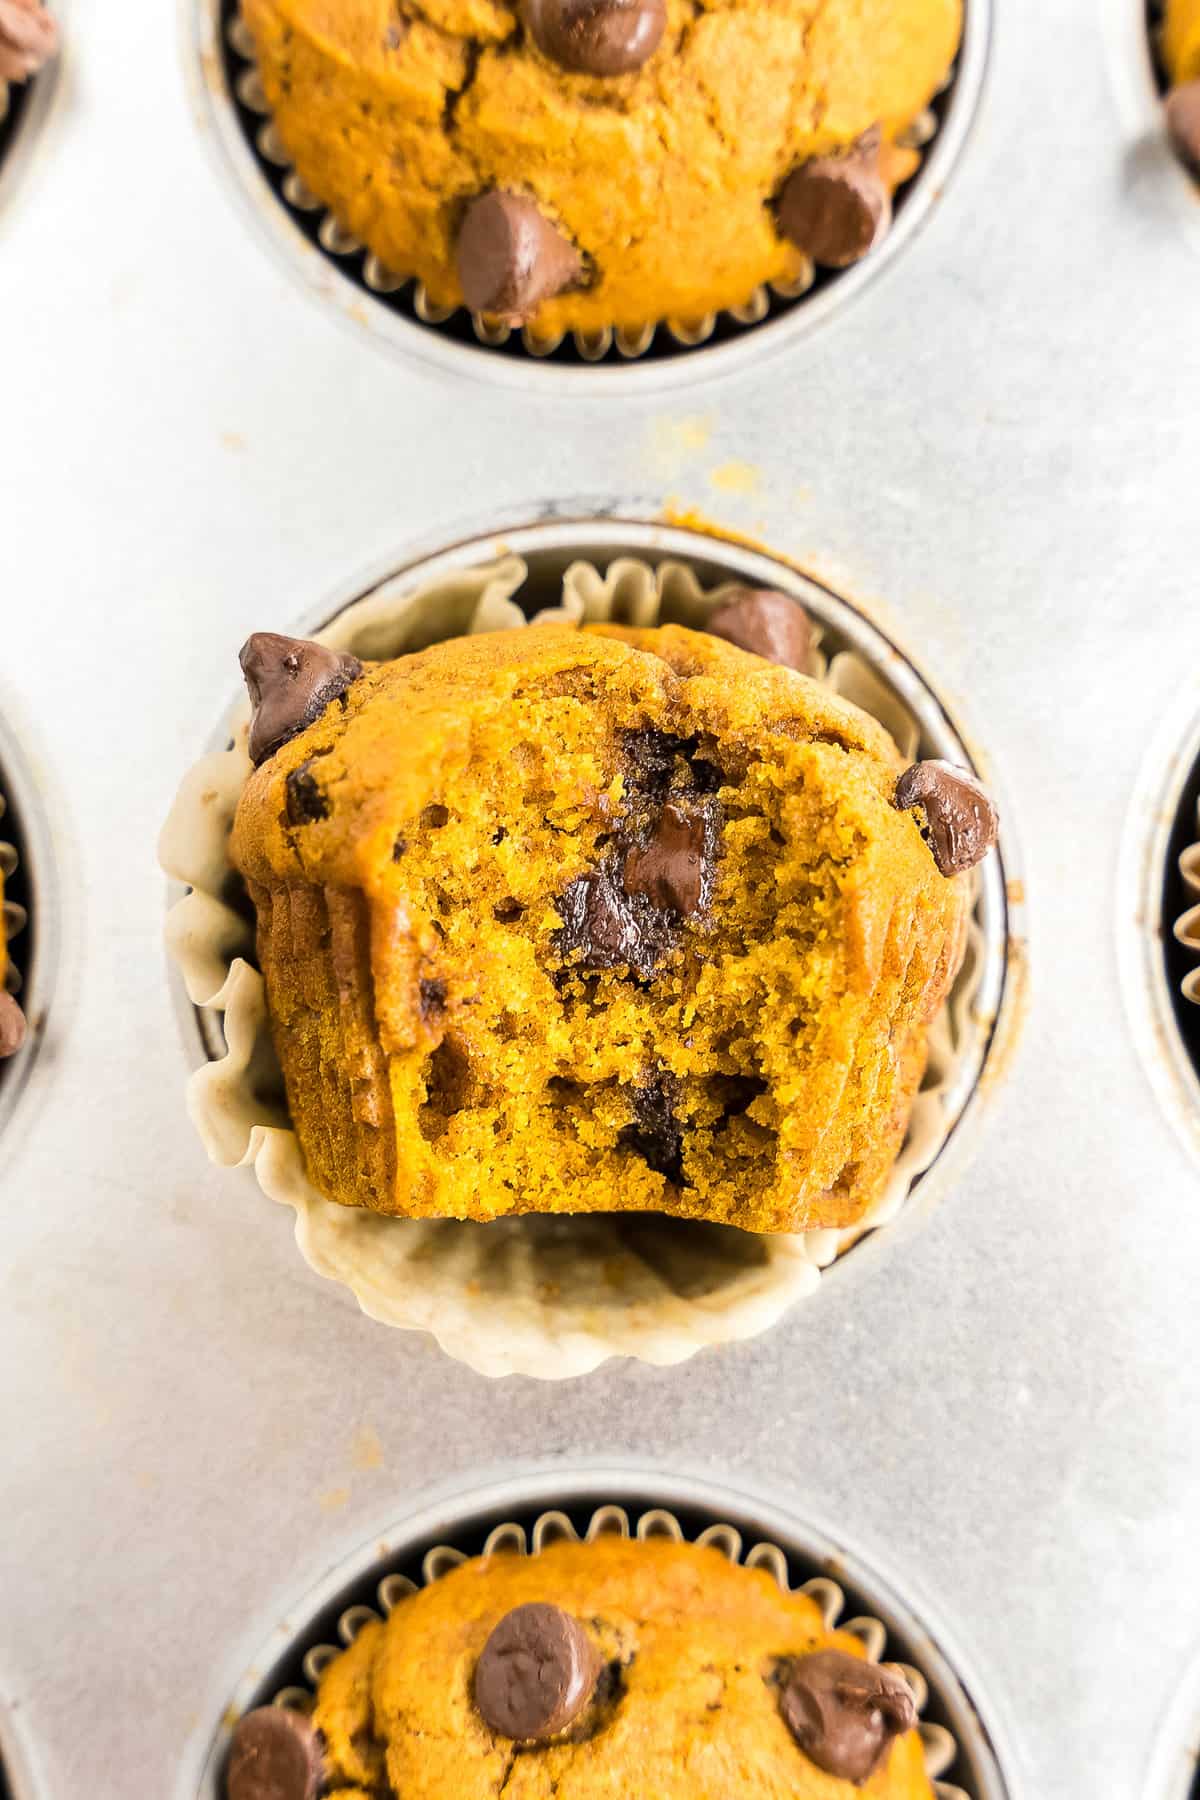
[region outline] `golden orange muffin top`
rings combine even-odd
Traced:
[[[399,1603],[386,1622],[369,1624],[322,1674],[312,1722],[247,1715],[235,1740],[228,1800],[249,1800],[254,1790],[232,1778],[246,1764],[246,1743],[284,1738],[301,1772],[319,1767],[324,1792],[366,1800],[386,1791],[415,1800],[627,1800],[634,1794],[661,1800],[933,1800],[911,1693],[899,1672],[871,1664],[853,1634],[826,1628],[816,1603],[803,1593],[784,1593],[767,1571],[733,1565],[715,1549],[680,1543],[602,1538],[590,1543],[561,1542],[529,1558],[503,1553],[470,1561]],[[280,1789],[280,1800],[299,1800],[305,1789]]]
[[[960,874],[991,842],[947,797],[978,794],[966,773],[903,763],[881,726],[813,681],[709,635],[671,626],[654,632],[584,631],[557,623],[456,640],[371,668],[317,646],[260,635],[245,652],[257,706],[250,744],[260,762],[239,802],[231,851],[254,900],[271,1024],[309,1177],[330,1198],[392,1214],[486,1220],[514,1212],[658,1211],[766,1231],[855,1224],[881,1190],[898,1149],[925,1058],[925,1032],[961,960],[971,892]]]
[[[410,0],[242,0],[277,130],[302,180],[394,275],[421,280],[433,301],[530,326],[538,337],[697,318],[747,303],[761,283],[792,280],[810,261],[841,267],[867,253],[889,227],[892,187],[912,174],[919,157],[894,140],[925,108],[951,66],[961,36],[961,0],[529,0]]]

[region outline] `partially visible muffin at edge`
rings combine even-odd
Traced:
[[[689,319],[746,304],[760,283],[793,279],[804,256],[839,267],[866,253],[887,229],[891,190],[915,171],[919,157],[894,141],[928,104],[952,65],[962,30],[962,0],[716,0],[522,0],[411,0],[242,0],[267,98],[282,142],[305,184],[396,276],[419,278],[437,305],[460,305],[530,327],[540,337]]]
[[[1200,181],[1200,0],[1168,0],[1162,34],[1162,56],[1170,86],[1165,109],[1168,132],[1172,146],[1181,163],[1196,179]]]
[[[812,1598],[782,1592],[767,1572],[733,1565],[711,1548],[681,1543],[604,1540],[556,1545],[531,1558],[505,1555],[473,1559],[399,1604],[385,1624],[370,1623],[323,1672],[311,1721],[249,1714],[234,1736],[227,1800],[250,1800],[241,1771],[256,1743],[282,1740],[298,1773],[279,1793],[295,1800],[316,1792],[353,1800],[389,1791],[411,1800],[490,1800],[501,1790],[513,1800],[549,1800],[555,1793],[591,1800],[638,1794],[661,1800],[933,1800],[912,1697],[900,1673],[870,1664],[853,1634],[827,1629]]]
[[[252,638],[243,657],[257,706],[249,747],[259,762],[239,801],[231,850],[256,906],[260,963],[293,1122],[311,1181],[331,1199],[389,1214],[486,1220],[518,1212],[659,1211],[770,1232],[857,1224],[881,1192],[902,1139],[926,1057],[926,1032],[961,963],[971,898],[962,860],[925,840],[945,797],[901,790],[921,776],[975,793],[935,764],[904,765],[882,727],[817,683],[708,635],[675,627],[629,635],[547,625],[460,639],[374,667],[292,639]]]
[[[10,971],[4,903],[5,899],[4,866],[0,860],[0,1061],[10,1057],[23,1047],[27,1032],[26,1020],[21,1007],[7,986]],[[4,807],[0,801],[0,817]]]

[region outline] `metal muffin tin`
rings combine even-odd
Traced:
[[[232,1720],[282,1692],[307,1688],[313,1664],[307,1659],[319,1646],[337,1644],[359,1608],[377,1611],[381,1586],[394,1576],[419,1587],[432,1571],[426,1560],[444,1545],[469,1556],[481,1554],[493,1530],[514,1523],[529,1536],[538,1517],[552,1510],[563,1513],[582,1537],[595,1510],[615,1504],[628,1514],[633,1529],[640,1517],[663,1507],[676,1517],[689,1541],[714,1524],[731,1524],[741,1535],[745,1552],[764,1540],[784,1550],[792,1588],[814,1580],[833,1581],[845,1597],[843,1620],[863,1617],[881,1622],[888,1635],[882,1659],[916,1668],[930,1689],[921,1720],[951,1735],[958,1755],[939,1772],[938,1791],[960,1790],[971,1800],[1017,1800],[997,1722],[977,1703],[978,1681],[941,1622],[933,1622],[923,1602],[914,1604],[878,1563],[843,1545],[839,1536],[798,1516],[791,1508],[698,1475],[600,1465],[571,1468],[527,1468],[428,1497],[413,1511],[389,1521],[325,1572],[305,1593],[281,1595],[272,1627],[255,1641],[247,1663],[241,1646],[213,1685],[205,1717],[188,1745],[173,1800],[225,1800],[222,1777]]]
[[[525,390],[622,394],[693,383],[743,367],[805,338],[836,317],[898,258],[938,203],[964,152],[982,92],[992,35],[992,0],[966,0],[963,40],[951,81],[930,107],[937,130],[914,177],[897,194],[894,226],[881,246],[849,271],[820,271],[809,290],[794,299],[771,294],[765,315],[752,321],[721,314],[713,334],[694,346],[675,341],[660,327],[649,350],[626,361],[614,346],[592,360],[569,342],[543,358],[521,349],[519,338],[487,344],[463,312],[444,320],[429,313],[410,283],[389,292],[391,282],[374,271],[374,261],[296,181],[258,100],[247,101],[250,65],[237,49],[238,0],[181,0],[185,49],[199,114],[222,173],[264,237],[293,274],[338,316],[390,351],[406,353],[473,381],[490,380]]]
[[[854,650],[917,718],[922,729],[921,755],[976,767],[971,747],[930,681],[909,656],[855,605],[768,552],[696,529],[638,517],[636,505],[617,502],[594,512],[582,503],[551,507],[541,519],[464,524],[440,543],[395,554],[295,621],[275,621],[300,635],[318,632],[352,605],[385,587],[405,592],[510,552],[525,560],[530,574],[515,600],[528,615],[558,602],[563,572],[580,559],[604,568],[622,555],[656,563],[673,560],[689,563],[706,588],[732,579],[752,587],[775,587],[795,594],[821,626],[823,651]],[[991,1024],[977,1057],[964,1056],[957,1079],[946,1086],[946,1105],[953,1122],[932,1165],[920,1176],[897,1219],[863,1236],[823,1274],[825,1283],[886,1254],[924,1221],[966,1166],[996,1083],[986,1078],[990,1070],[1007,1067],[1019,1032],[1025,965],[1025,892],[1012,812],[989,761],[985,777],[998,801],[1002,828],[997,850],[980,865],[977,910],[984,947],[974,1010]],[[192,1063],[220,1060],[227,1053],[221,1013],[190,1003],[178,967],[173,964],[170,978]],[[223,749],[229,739],[219,725],[207,748]],[[168,884],[168,910],[184,892],[176,883]]]

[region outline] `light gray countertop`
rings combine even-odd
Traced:
[[[1118,846],[1145,746],[1200,660],[1195,534],[1200,440],[1199,232],[1155,158],[1131,152],[1089,0],[1002,0],[993,69],[967,161],[918,243],[847,314],[791,356],[718,385],[655,400],[553,402],[433,377],[373,353],[297,294],[248,233],[209,166],[185,97],[173,9],[144,3],[114,32],[108,11],[75,0],[68,61],[42,143],[1,215],[0,706],[40,773],[59,849],[66,952],[46,1050],[0,1151],[0,1595],[0,1679],[40,1800],[167,1794],[214,1674],[250,1626],[423,1486],[522,1456],[657,1457],[768,1483],[873,1554],[900,1585],[930,1597],[968,1649],[984,1703],[1010,1726],[1030,1800],[1139,1796],[1161,1720],[1200,1637],[1200,1226],[1195,1177],[1138,1064],[1122,1007],[1114,929]],[[666,1371],[619,1364],[569,1386],[484,1382],[421,1342],[375,1327],[300,1262],[286,1213],[207,1161],[183,1111],[186,1059],[166,980],[156,836],[179,776],[212,732],[249,629],[287,626],[356,568],[467,514],[599,493],[659,493],[774,543],[857,600],[917,653],[1004,774],[1029,875],[1034,985],[1024,1040],[973,1166],[924,1231],[861,1279],[836,1283],[762,1340]]]

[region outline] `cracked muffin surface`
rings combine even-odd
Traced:
[[[746,304],[760,284],[794,279],[808,256],[836,267],[865,253],[886,227],[890,191],[913,173],[920,158],[895,140],[924,109],[950,69],[961,36],[961,0],[528,0],[523,7],[490,0],[242,0],[265,91],[281,140],[305,184],[395,277],[417,277],[437,306],[459,305],[529,326],[539,338],[697,318]],[[488,243],[465,243],[473,205],[494,196],[529,208],[529,219],[497,218]],[[803,206],[784,199],[796,172],[813,174]],[[542,257],[542,279],[522,282],[517,275]],[[511,279],[497,278],[497,256]]]
[[[628,1800],[629,1794],[675,1800],[933,1800],[914,1712],[897,1678],[866,1664],[861,1643],[851,1633],[827,1629],[815,1602],[803,1593],[784,1594],[768,1573],[731,1564],[714,1549],[689,1544],[602,1538],[590,1543],[559,1543],[530,1558],[502,1554],[470,1561],[400,1603],[385,1624],[371,1624],[322,1673],[313,1721],[323,1740],[328,1791],[352,1800],[500,1800]],[[499,1628],[530,1607],[565,1613],[589,1648],[591,1688],[566,1727],[540,1740],[515,1741],[490,1726],[480,1707],[480,1673]],[[817,1685],[805,1675],[832,1667],[844,1683],[840,1696],[825,1704],[817,1730],[806,1707],[794,1731],[788,1695]],[[871,1738],[865,1756],[852,1734]]]
[[[260,761],[240,800],[231,849],[254,903],[272,1029],[309,1178],[331,1199],[389,1214],[486,1220],[517,1212],[657,1211],[767,1231],[856,1224],[887,1182],[924,1064],[926,1031],[962,959],[970,884],[940,873],[915,813],[895,804],[902,759],[880,725],[815,682],[709,635],[672,626],[644,633],[548,624],[459,639],[374,667],[295,640],[280,666],[310,658],[305,709],[280,743],[280,717],[260,703],[250,741]]]

